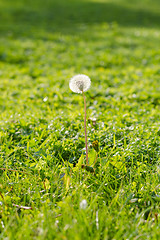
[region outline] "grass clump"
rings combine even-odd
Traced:
[[[0,108],[1,112],[0,129],[0,239],[7,239],[159,239],[159,209],[160,191],[159,144],[160,140],[159,117],[159,40],[160,32],[159,1],[144,0],[131,2],[126,0],[105,1],[101,0],[65,1],[46,1],[44,5],[41,0],[30,1],[26,2],[22,0],[7,0],[0,3],[0,90]],[[83,120],[83,105],[82,96],[68,91],[69,78],[82,71],[92,79],[91,91],[86,92],[87,102],[87,111],[88,155],[93,172],[81,167],[85,162],[84,148],[85,144]]]

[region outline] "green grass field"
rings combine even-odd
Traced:
[[[0,239],[9,240],[28,240],[32,239],[47,240],[86,240],[91,239],[104,240],[158,240],[160,235],[160,103],[160,0],[153,0],[65,0],[27,0],[0,0],[0,160]],[[81,168],[81,164],[85,164],[85,145],[83,121],[83,99],[81,95],[73,93],[69,88],[69,79],[79,73],[87,74],[91,79],[92,85],[86,94],[87,104],[87,124],[90,166],[94,167],[94,173]],[[97,163],[93,165],[97,153],[93,147],[94,140],[98,140],[99,148]]]

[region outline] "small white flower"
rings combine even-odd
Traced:
[[[76,75],[72,78],[71,79],[69,85],[70,89],[74,92],[77,93],[81,93],[86,91],[90,88],[91,82],[90,78],[86,75],[82,74],[77,74],[79,75]]]
[[[43,100],[45,103],[48,99],[48,97],[45,97]]]
[[[81,209],[85,210],[87,207],[87,202],[84,198],[80,203],[80,209]]]
[[[60,220],[56,220],[55,223],[55,227],[58,227],[59,221]]]

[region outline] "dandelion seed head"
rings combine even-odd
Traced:
[[[74,92],[76,93],[80,93],[85,92],[90,88],[91,82],[90,78],[86,75],[82,74],[77,74],[79,75],[76,75],[72,78],[71,79],[69,85],[70,89]]]

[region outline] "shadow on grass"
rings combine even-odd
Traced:
[[[82,0],[77,1],[69,0],[68,1],[64,0],[46,0],[45,2],[41,0],[28,1],[26,6],[26,1],[22,0],[17,0],[13,1],[9,0],[6,0],[0,8],[0,29],[1,33],[5,33],[11,31],[16,34],[25,34],[26,35],[30,33],[30,30],[34,28],[37,32],[42,30],[48,32],[57,31],[65,33],[66,30],[72,31],[76,30],[77,24],[97,24],[106,22],[109,23],[115,22],[119,24],[117,25],[128,27],[134,26],[137,27],[153,27],[160,28],[160,15],[152,10],[147,10],[140,8],[127,7],[126,5],[120,3],[124,0],[122,0],[117,3],[111,2],[102,3],[104,2],[90,2]]]

